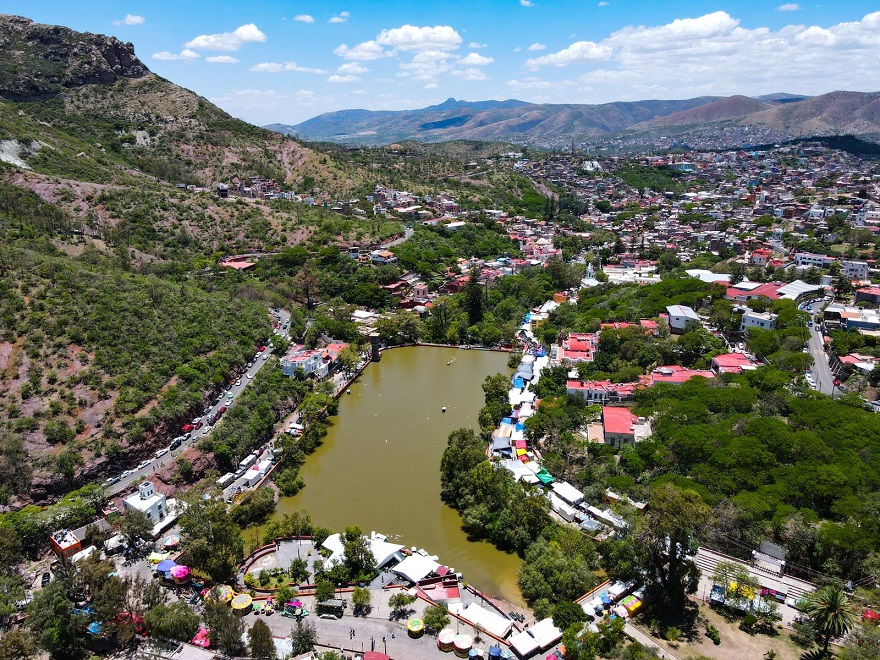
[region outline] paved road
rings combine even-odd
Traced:
[[[388,243],[383,246],[386,249],[397,245],[402,243],[412,236],[414,232],[414,228],[405,228],[404,236]]]
[[[118,482],[106,488],[107,495],[111,496],[126,490],[141,477],[151,474],[162,465],[174,459],[189,447],[197,443],[200,438],[209,433],[214,428],[206,425],[200,429],[193,431],[190,438],[182,442],[180,447],[158,458],[151,458],[146,466],[140,469],[134,470],[132,474],[122,479]],[[219,403],[212,404],[202,412],[201,417],[205,420],[210,415],[216,414],[218,409],[222,406],[231,407],[251,381],[246,375],[254,376],[268,362],[269,352],[264,352],[255,363],[242,374],[239,385],[231,384],[227,392],[233,395],[232,404],[229,404],[226,392],[222,393],[222,398]],[[279,309],[277,313],[281,327],[276,332],[280,334],[287,334],[283,327],[286,323],[289,329],[290,313]]]
[[[828,359],[824,349],[824,334],[821,330],[821,323],[815,323],[810,330],[809,350],[814,362],[811,370],[818,390],[831,396],[837,388],[833,384],[834,377],[829,366]],[[822,303],[812,304],[812,311],[804,309],[813,316],[819,315],[828,303]]]

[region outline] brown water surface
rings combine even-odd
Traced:
[[[461,427],[477,429],[477,416],[484,400],[481,385],[486,376],[500,372],[509,374],[506,353],[427,347],[407,347],[384,352],[380,363],[371,363],[341,399],[339,409],[323,445],[307,459],[301,471],[306,487],[294,497],[282,498],[275,516],[305,508],[317,523],[340,530],[349,525],[359,525],[365,532],[378,531],[409,547],[415,546],[439,556],[439,561],[463,573],[464,579],[488,594],[519,604],[523,602],[515,581],[520,558],[500,551],[488,543],[470,541],[462,530],[458,513],[444,504],[440,497],[439,463],[450,432]]]

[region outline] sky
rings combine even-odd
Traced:
[[[0,12],[22,15],[41,23],[64,25],[77,30],[112,35],[134,44],[137,55],[152,71],[211,100],[231,114],[258,125],[273,123],[295,124],[325,112],[348,109],[403,110],[426,107],[451,97],[471,101],[512,98],[537,103],[595,103],[740,94],[754,96],[777,92],[814,95],[836,90],[880,91],[880,4],[875,0],[824,0],[820,4],[764,0],[227,0],[89,0],[0,0]]]

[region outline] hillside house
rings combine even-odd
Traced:
[[[606,444],[611,445],[618,449],[625,444],[633,445],[651,436],[650,425],[631,413],[628,408],[603,406],[602,411],[602,419]]]

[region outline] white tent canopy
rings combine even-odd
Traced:
[[[536,652],[539,648],[537,641],[530,635],[528,631],[523,631],[511,637],[509,641],[511,646],[520,658],[525,658]]]
[[[414,583],[418,582],[437,570],[440,565],[434,560],[419,554],[413,554],[405,559],[392,569],[394,573]]]

